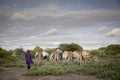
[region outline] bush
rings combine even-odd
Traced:
[[[100,50],[92,50],[91,49],[90,54],[94,55],[98,55],[102,53],[101,52]]]
[[[0,48],[0,66],[5,67],[24,67],[25,66],[24,63],[25,65],[24,59],[24,55],[18,56],[12,56],[12,52],[14,51],[8,51],[4,49]]]
[[[120,45],[118,44],[114,44],[107,46],[107,48],[105,49],[105,53],[109,55],[116,55],[120,54]]]
[[[59,45],[59,48],[63,51],[82,51],[83,49],[81,46],[75,43],[67,44],[62,43],[62,44]]]

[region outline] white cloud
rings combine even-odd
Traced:
[[[26,43],[20,45],[22,46],[31,46],[33,44],[28,42]]]
[[[62,24],[63,23],[67,24],[69,23],[70,25],[74,23],[74,24],[79,25],[77,24],[81,25],[80,24],[86,25],[98,23],[105,22],[103,23],[110,21],[115,21],[120,19],[120,13],[119,15],[120,11],[118,10],[112,10],[102,9],[86,10],[74,11],[66,10],[62,10],[58,9],[55,7],[46,7],[44,8],[40,8],[30,9],[32,10],[28,9],[23,10],[19,11],[17,11],[12,15],[14,16],[11,16],[12,19],[17,20],[21,19],[24,20],[32,20],[30,21],[34,20],[37,21],[35,20],[45,21],[46,23],[46,24],[50,22],[56,24],[57,20],[58,21]],[[50,20],[52,21],[47,21]]]
[[[76,42],[83,45],[84,48],[90,47],[88,48],[97,47],[98,47],[102,45],[105,42],[103,35],[99,34],[96,34],[96,30],[95,32],[94,27],[95,26],[99,24],[104,24],[118,22],[120,21],[120,12],[119,10],[103,9],[83,10],[85,9],[79,11],[65,10],[58,9],[53,7],[48,7],[46,8],[28,9],[20,10],[16,10],[11,17],[12,21],[10,19],[9,21],[11,22],[4,22],[4,29],[0,29],[0,35],[6,34],[4,35],[6,36],[1,36],[0,39],[1,42],[0,45],[8,47],[8,44],[5,43],[4,40],[9,40],[8,38],[14,38],[10,41],[10,45],[15,45],[19,47],[19,45],[23,45],[24,48],[28,48],[28,47],[32,48],[37,45],[39,45],[42,47],[55,47],[61,43],[67,43]],[[111,31],[106,35],[109,36],[120,36],[120,29],[118,28],[111,30],[107,25],[98,29],[98,31]],[[116,41],[109,39],[105,41],[107,42],[115,43]],[[19,37],[23,37],[23,39],[22,40],[14,41],[15,40],[21,38]],[[117,40],[119,40],[119,38],[114,38]],[[6,39],[3,40],[4,37],[6,37]],[[92,35],[87,34],[85,33],[89,33]],[[6,18],[7,19],[10,17]],[[90,26],[91,26],[93,27],[89,27]],[[103,41],[98,41],[101,40]]]
[[[38,39],[37,36],[29,36],[29,37],[25,39],[27,40],[34,39]]]
[[[107,32],[107,36],[114,37],[119,37],[120,35],[120,28],[115,28],[112,30],[108,33]]]
[[[40,36],[45,36],[54,35],[58,34],[59,30],[58,30],[54,28],[52,29],[51,29],[47,31],[46,32],[39,35]]]
[[[19,12],[15,12],[11,17],[11,20],[18,20],[16,19],[20,20],[18,19],[28,20],[30,18],[26,16],[28,15],[23,14]]]
[[[106,31],[106,33],[109,29],[110,31],[110,28],[105,26],[98,28],[99,33],[100,32],[102,32]]]
[[[62,43],[63,42],[53,42],[54,45],[58,45]]]

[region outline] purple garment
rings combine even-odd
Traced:
[[[28,52],[25,54],[26,62],[27,66],[30,66],[30,64],[33,64],[32,58],[30,54],[30,52]]]

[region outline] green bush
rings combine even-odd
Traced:
[[[92,50],[91,49],[90,54],[95,55],[99,55],[103,53],[101,51],[96,49],[97,50]]]
[[[16,56],[12,56],[12,52],[10,51],[8,51],[2,48],[0,48],[0,66],[5,67],[24,67],[25,65],[24,59],[24,55]]]
[[[63,51],[82,51],[83,49],[81,46],[75,43],[67,44],[63,43],[59,45],[59,48]]]
[[[116,55],[120,54],[120,45],[118,44],[114,44],[107,46],[107,48],[105,49],[105,53],[109,55]]]

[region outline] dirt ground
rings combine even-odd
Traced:
[[[25,76],[21,75],[27,70],[24,68],[16,68],[14,67],[10,68],[0,68],[0,80],[101,80],[93,76],[84,76],[73,74],[66,75],[56,76]]]

